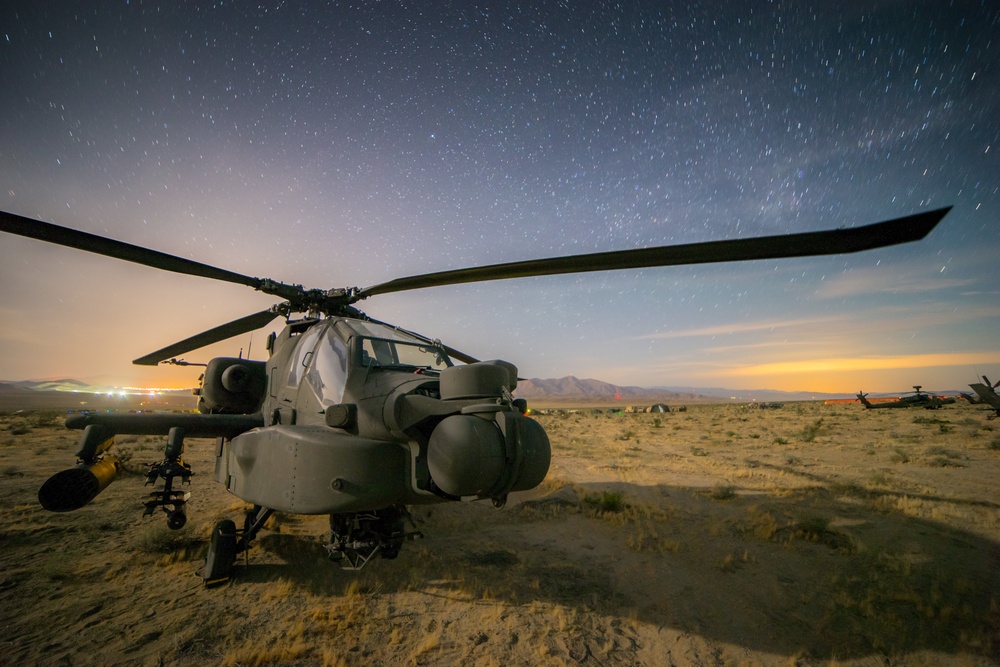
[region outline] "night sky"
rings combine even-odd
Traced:
[[[525,377],[590,377],[620,384],[836,391],[964,388],[981,373],[1000,377],[1000,11],[996,0],[943,2],[507,3],[158,3],[5,2],[0,9],[0,208],[256,276],[322,288],[368,285],[430,271],[569,254],[856,226],[953,204],[952,212],[924,242],[854,255],[595,273],[436,288],[373,298],[358,305],[370,315],[437,338],[480,358],[508,358]],[[169,273],[6,234],[0,241],[0,380],[63,377],[116,384],[193,386],[198,369],[131,366],[130,360],[213,326],[265,308],[277,300],[240,286]],[[266,330],[184,355],[191,362],[244,352],[263,359],[264,337],[278,321]]]

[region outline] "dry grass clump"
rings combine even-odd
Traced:
[[[584,497],[584,502],[598,515],[609,513],[619,513],[625,510],[629,506],[625,503],[624,494],[620,491],[601,491],[600,493],[588,494]]]
[[[709,494],[712,499],[724,501],[736,499],[737,494],[734,486],[727,484],[720,484],[715,486]]]
[[[800,435],[803,442],[814,442],[817,436],[824,432],[823,422],[825,421],[821,418],[805,427]]]
[[[924,461],[926,465],[941,467],[963,467],[960,461],[964,456],[955,450],[941,446],[933,446],[926,449],[924,455]]]

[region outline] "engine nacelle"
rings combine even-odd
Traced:
[[[266,390],[266,362],[235,358],[220,357],[210,360],[203,376],[199,405],[199,411],[203,413],[220,414],[246,414],[258,411]]]

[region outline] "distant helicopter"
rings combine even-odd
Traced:
[[[523,277],[662,266],[847,253],[920,240],[948,213],[950,207],[856,228],[588,254],[475,267],[406,277],[364,288],[314,289],[240,274],[165,253],[14,214],[0,212],[0,230],[165,270],[245,285],[284,300],[269,309],[229,322],[134,360],[134,364],[155,365],[192,350],[264,327],[280,315],[286,321],[282,331],[267,338],[268,361],[223,357],[208,361],[201,382],[197,414],[98,414],[69,416],[65,426],[83,431],[76,454],[79,465],[51,476],[38,491],[41,506],[55,512],[73,511],[89,503],[121,473],[121,463],[110,451],[116,434],[166,435],[163,461],[149,466],[147,484],[163,484],[145,500],[145,516],[163,510],[170,528],[178,529],[186,523],[185,504],[190,494],[178,486],[191,480],[191,467],[182,460],[185,438],[216,438],[215,479],[251,505],[238,529],[234,520],[221,520],[213,528],[202,576],[207,585],[228,580],[238,554],[246,551],[273,512],[330,515],[329,556],[347,569],[359,569],[377,555],[392,559],[415,532],[407,531],[408,505],[487,499],[500,509],[511,492],[533,489],[544,480],[550,465],[550,444],[543,427],[525,414],[527,402],[512,396],[518,381],[517,367],[505,361],[481,361],[431,338],[366,316],[352,305],[372,296],[430,287]]]
[[[976,383],[968,385],[976,392],[979,401],[974,401],[969,397],[970,402],[977,403],[986,403],[994,409],[995,414],[989,416],[988,419],[992,419],[1000,416],[1000,397],[996,390],[1000,384],[1000,380],[992,384],[986,376],[982,376],[983,383]]]
[[[922,386],[916,385],[912,394],[892,401],[881,401],[876,403],[868,402],[866,393],[859,392],[857,396],[866,409],[899,408],[908,408],[919,407],[927,409],[937,409],[944,405],[955,403],[956,399],[952,397],[940,397],[927,394],[921,391]]]

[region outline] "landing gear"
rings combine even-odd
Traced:
[[[406,532],[404,522],[408,520],[412,526],[414,522],[404,506],[396,506],[371,512],[353,513],[330,515],[331,541],[326,546],[330,560],[341,563],[342,569],[360,570],[378,553],[385,559],[396,558],[404,541],[423,536],[418,531]]]
[[[222,520],[217,523],[212,532],[203,572],[203,579],[207,587],[224,582],[228,580],[235,562],[237,550],[237,537],[235,523],[231,520]]]
[[[404,542],[423,536],[417,531],[406,532],[405,522],[414,523],[405,507],[396,506],[375,511],[330,515],[331,532],[330,543],[325,546],[331,560],[341,564],[342,569],[359,570],[378,554],[385,559],[396,558]],[[220,520],[213,529],[202,575],[206,587],[226,582],[231,576],[238,554],[248,552],[250,545],[275,510],[259,506],[255,506],[246,512],[242,529],[238,529],[232,520]]]
[[[250,544],[273,513],[273,510],[259,506],[255,506],[245,514],[243,530],[238,531],[233,520],[218,521],[213,530],[202,574],[206,586],[216,585],[229,580],[238,554],[249,550]]]

